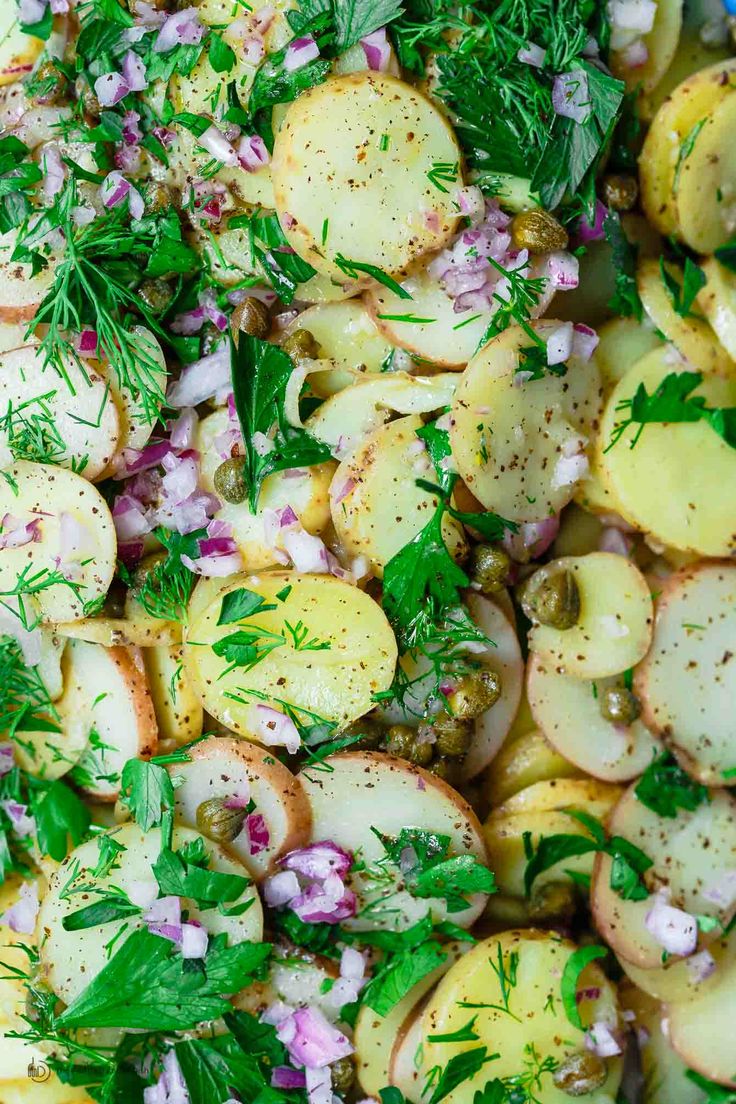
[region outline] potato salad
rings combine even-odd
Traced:
[[[572,1104],[736,1104],[736,0],[0,0],[0,1104]]]

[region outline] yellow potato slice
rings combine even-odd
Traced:
[[[734,525],[736,470],[736,453],[706,423],[650,424],[645,426],[635,446],[629,447],[639,426],[629,427],[619,442],[609,448],[615,426],[624,415],[617,408],[620,403],[632,399],[642,382],[651,395],[666,376],[681,369],[681,365],[671,363],[666,351],[655,350],[631,369],[611,394],[602,421],[599,442],[599,459],[604,481],[610,486],[623,518],[671,548],[716,557],[730,554],[736,540]],[[705,396],[708,405],[731,406],[736,404],[736,382],[708,375],[694,394]]]
[[[519,326],[513,326],[487,344],[471,361],[463,374],[452,405],[451,447],[462,478],[482,505],[515,522],[535,521],[559,510],[571,499],[577,480],[567,474],[568,461],[563,455],[563,448],[579,452],[601,410],[601,383],[593,360],[586,364],[571,356],[565,377],[546,373],[542,379],[525,381],[516,374],[524,368],[519,352],[532,344],[530,338]],[[548,321],[532,323],[535,332],[545,341],[561,323]]]
[[[643,703],[643,718],[653,731],[662,737],[691,775],[706,785],[736,785],[736,778],[728,774],[736,765],[736,753],[730,716],[736,688],[736,664],[732,663],[736,633],[736,566],[725,563],[700,563],[676,573],[661,584],[662,590],[656,604],[656,616],[651,649],[636,673],[634,686]]]
[[[646,1088],[646,1104],[701,1104],[703,1099],[702,1090],[686,1077],[687,1066],[672,1048],[667,1031],[666,1011],[660,1003],[628,983],[617,987],[623,1007],[634,1016],[632,1024],[637,1033],[639,1055]]]
[[[353,871],[347,881],[358,898],[358,915],[343,923],[355,930],[383,929],[404,930],[427,915],[452,921],[463,928],[469,928],[482,912],[488,897],[485,893],[468,894],[469,907],[449,913],[443,899],[414,897],[405,889],[398,868],[391,879],[372,877],[370,868],[385,856],[385,850],[373,830],[394,838],[407,826],[450,836],[451,856],[472,854],[485,866],[488,862],[481,826],[471,808],[457,792],[436,776],[403,760],[376,752],[346,752],[324,760],[332,769],[328,771],[311,771],[307,768],[299,776],[311,804],[313,841],[330,839],[344,849],[358,855],[369,869]]]
[[[736,124],[736,96],[730,94],[714,107],[697,136],[691,150],[683,160],[676,193],[676,207],[680,233],[686,244],[699,253],[710,253],[730,239],[736,229],[736,150],[731,140]]]
[[[200,698],[184,675],[183,651],[180,645],[158,645],[142,649],[142,655],[158,729],[159,742],[171,741],[174,745],[184,745],[201,734],[203,725],[203,710]]]
[[[139,394],[135,394],[128,388],[120,385],[113,367],[102,363],[97,363],[97,370],[109,380],[111,393],[117,407],[121,423],[120,448],[142,449],[151,437],[156,421],[145,410]],[[141,326],[135,326],[132,331],[136,338],[137,345],[146,366],[146,374],[149,388],[160,396],[162,405],[168,377],[168,372],[164,355],[159,343],[152,333]]]
[[[141,611],[142,616],[114,618],[100,617],[86,618],[76,621],[57,623],[54,628],[61,636],[85,641],[109,648],[117,646],[131,646],[148,648],[181,642],[181,624],[149,617],[135,599],[127,596],[126,603],[129,607]]]
[[[700,949],[714,941],[736,912],[736,899],[728,906],[713,899],[727,900],[718,890],[731,875],[736,837],[736,802],[728,791],[712,790],[709,800],[692,811],[678,809],[675,817],[663,819],[637,798],[632,785],[615,807],[608,823],[610,834],[621,836],[634,844],[654,862],[644,877],[647,887],[668,887],[671,905],[692,915],[714,918],[718,924],[710,931],[698,930]],[[644,969],[654,969],[661,965],[663,948],[645,926],[645,918],[656,902],[653,892],[644,900],[622,899],[610,885],[612,858],[599,853],[596,857],[591,892],[591,906],[596,927],[618,956]],[[704,866],[704,851],[708,857]]]
[[[73,565],[73,587],[60,581],[37,591],[36,597],[42,621],[55,623],[83,618],[87,604],[106,594],[114,573],[117,544],[111,514],[105,501],[97,490],[83,477],[63,468],[19,460],[8,472],[10,479],[0,480],[0,518],[10,515],[25,523],[40,516],[40,540],[0,551],[0,593],[7,594],[26,588],[37,578],[36,588],[51,577],[57,561]],[[62,547],[61,524],[65,514],[74,522],[76,549]]]
[[[283,125],[276,136],[272,165],[275,200],[280,221],[293,248],[319,272],[339,279],[346,274],[335,261],[339,258],[371,264],[389,273],[401,271],[413,260],[446,244],[459,220],[452,187],[440,192],[427,177],[436,163],[459,164],[460,154],[454,135],[443,114],[430,101],[407,84],[384,74],[365,72],[336,77],[305,92],[288,107]],[[388,149],[382,149],[381,135],[388,134]]]
[[[438,502],[437,497],[416,484],[418,479],[432,481],[437,477],[428,455],[416,433],[424,424],[417,414],[388,423],[374,431],[351,456],[340,464],[335,474],[331,490],[332,521],[339,539],[349,555],[366,557],[374,573],[380,577],[388,561],[414,538],[433,516]],[[443,539],[451,554],[459,560],[467,549],[462,527],[446,514],[442,521]]]
[[[595,360],[606,390],[612,389],[636,362],[655,348],[662,344],[662,340],[646,320],[640,322],[633,318],[619,317],[608,321],[598,329],[599,343],[594,354]]]
[[[719,936],[716,941],[709,944],[707,952],[715,961],[715,968],[712,973],[693,968],[690,959],[671,958],[656,968],[644,969],[629,962],[625,959],[620,960],[621,967],[637,988],[655,1000],[670,1006],[681,1003],[687,1003],[719,984],[725,973],[730,971],[736,959],[736,937],[732,931],[726,936]]]
[[[506,801],[491,812],[485,823],[491,824],[507,816],[516,816],[528,813],[547,812],[560,812],[572,808],[609,808],[621,795],[623,789],[592,778],[558,778],[536,781],[509,797]]]
[[[707,278],[707,283],[699,294],[697,302],[705,314],[712,328],[723,346],[732,358],[736,358],[736,274],[725,267],[714,257],[708,257],[700,265]]]
[[[485,792],[494,810],[510,797],[527,787],[541,781],[567,777],[578,778],[581,773],[576,766],[564,758],[546,738],[541,731],[535,729],[505,745],[488,769],[486,777]]]
[[[110,922],[104,926],[104,938],[99,927],[67,932],[62,925],[64,918],[81,907],[81,895],[60,896],[77,860],[82,880],[85,870],[94,869],[100,856],[97,838],[76,848],[50,879],[48,892],[42,901],[37,930],[45,935],[41,947],[41,973],[51,988],[68,1004],[82,992],[108,961],[106,943],[125,927],[126,933],[145,927],[142,917],[135,915]],[[112,885],[128,892],[134,883],[143,881],[155,886],[156,882],[152,867],[161,850],[161,834],[156,828],[144,834],[133,821],[110,830],[110,835],[126,849],[118,854],[115,866],[106,876],[95,879],[94,885],[102,889]],[[224,916],[217,909],[201,910],[187,898],[182,898],[182,907],[212,935],[226,933],[231,943],[261,940],[263,930],[262,910],[256,889],[250,885],[239,900],[254,902],[240,916]],[[245,876],[244,867],[216,843],[208,840],[209,868],[234,875]],[[199,833],[184,827],[174,827],[172,847],[177,849],[200,838]]]
[[[682,146],[697,124],[713,110],[736,85],[736,61],[728,59],[704,69],[683,81],[657,111],[646,137],[639,160],[641,198],[644,212],[651,223],[666,236],[678,230],[675,179]]]
[[[35,275],[31,275],[31,268],[30,264],[10,260],[16,244],[16,233],[12,231],[0,236],[0,322],[10,324],[28,323],[34,318],[41,303],[53,284],[55,277],[55,265],[52,258],[47,266]],[[22,340],[18,345],[26,343]]]
[[[658,0],[654,22],[651,30],[642,37],[649,56],[643,65],[632,68],[626,65],[626,55],[623,51],[612,50],[610,57],[611,70],[616,77],[625,81],[629,92],[640,88],[642,92],[650,92],[655,89],[667,72],[676,54],[682,26],[683,0]]]
[[[676,53],[667,71],[652,92],[640,95],[637,105],[637,112],[645,122],[650,123],[664,103],[669,100],[676,88],[685,81],[698,75],[701,71],[729,58],[728,44],[703,43],[700,33],[704,23],[719,19],[721,15],[717,4],[705,3],[687,7],[683,14],[683,27]]]
[[[26,33],[22,30],[17,11],[12,5],[7,5],[0,16],[0,87],[9,85],[26,77],[32,72],[35,63],[43,48],[44,44],[42,40]]]
[[[568,1022],[560,996],[562,975],[576,945],[554,933],[513,930],[480,942],[445,975],[432,995],[422,1017],[420,1069],[425,1076],[433,1066],[445,1067],[450,1059],[484,1043],[497,1058],[444,1097],[448,1104],[472,1104],[475,1094],[492,1078],[518,1077],[529,1070],[530,1053],[558,1065],[584,1048],[584,1031]],[[606,1023],[614,1031],[619,1021],[615,989],[596,963],[589,963],[577,978],[577,992],[588,991],[578,1004],[582,1024]],[[615,1098],[621,1075],[621,1060],[607,1059],[608,1075],[603,1085],[586,1096],[591,1104],[608,1104]],[[567,1104],[570,1096],[554,1084],[551,1069],[534,1082],[534,1092],[541,1104]],[[480,1038],[473,1042],[431,1042],[431,1035],[456,1033],[476,1012],[475,1032]],[[513,971],[514,985],[507,980]]]
[[[598,699],[607,686],[618,683],[616,679],[601,679],[590,681],[560,673],[538,656],[532,656],[529,661],[527,691],[535,721],[560,754],[587,773],[597,778],[613,782],[625,781],[635,778],[645,770],[659,750],[659,744],[640,719],[629,726],[615,725],[603,718]]]
[[[602,520],[592,512],[593,506],[583,494],[590,485],[590,480],[584,480],[575,497],[581,502],[580,506],[573,502],[562,513],[559,532],[551,547],[553,558],[585,555],[598,550],[604,527]]]
[[[353,373],[380,373],[392,352],[392,346],[378,330],[365,307],[358,298],[341,302],[317,304],[302,312],[284,332],[286,337],[296,330],[306,330],[312,334],[320,347],[322,356],[332,361],[336,370],[334,376],[346,386],[355,379]],[[310,376],[310,383],[314,386],[314,376]],[[333,390],[341,389],[333,383]],[[327,394],[320,389],[320,394]]]
[[[669,1035],[671,1044],[687,1066],[706,1078],[731,1089],[736,1088],[736,1075],[733,1062],[733,1024],[736,1017],[736,967],[732,962],[720,977],[720,982],[689,1002],[680,1003],[666,1008],[669,1024]]]
[[[535,623],[529,633],[529,647],[541,660],[559,673],[586,679],[604,678],[618,674],[634,666],[646,653],[651,639],[653,616],[651,595],[646,581],[634,564],[620,555],[604,552],[595,552],[583,557],[566,557],[554,562],[562,569],[572,572],[580,594],[580,615],[576,624],[569,629],[561,630]]]
[[[226,673],[229,663],[215,654],[211,646],[239,629],[239,624],[217,625],[222,603],[217,601],[190,621],[185,644],[185,662],[208,712],[238,734],[252,736],[252,707],[264,697],[275,708],[283,701],[298,711],[307,710],[341,727],[372,709],[373,694],[390,688],[397,655],[395,637],[381,608],[369,595],[332,576],[273,572],[258,577],[245,575],[232,576],[220,596],[244,587],[257,593],[275,608],[252,615],[243,623],[283,637],[284,641],[248,671],[238,668]],[[287,622],[296,627],[299,622],[329,648],[316,651],[295,648],[285,626]],[[290,592],[279,601],[276,595],[290,587]]]
[[[692,365],[704,372],[715,372],[726,373],[732,370],[732,363],[729,355],[716,336],[708,322],[698,316],[682,317],[676,312],[664,283],[658,261],[644,259],[640,264],[637,275],[637,287],[646,312],[654,325]],[[668,269],[675,279],[682,274],[675,266],[669,264]]]

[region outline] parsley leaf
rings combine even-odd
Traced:
[[[185,623],[187,616],[187,607],[197,576],[182,562],[182,557],[186,556],[193,560],[199,558],[199,541],[206,537],[206,530],[202,529],[185,534],[159,527],[153,533],[169,554],[154,563],[141,580],[134,576],[129,579],[134,598],[150,616],[158,619]]]
[[[709,801],[709,794],[706,787],[694,781],[677,763],[672,755],[665,751],[652,762],[644,772],[635,788],[635,794],[640,802],[655,812],[658,816],[666,818],[675,818],[679,809],[692,811],[705,802]]]
[[[726,268],[733,272],[736,272],[736,237],[714,250],[714,255],[719,262]]]
[[[447,955],[438,942],[428,941],[410,949],[404,950],[390,956],[376,971],[373,977],[363,991],[362,1002],[383,1017],[422,979],[446,961]]]
[[[388,274],[378,267],[372,264],[348,259],[338,253],[335,258],[336,265],[351,279],[359,279],[361,273],[369,275],[378,282],[389,289],[401,299],[406,300],[412,300],[412,295]]]
[[[90,814],[86,807],[71,789],[60,780],[51,783],[39,797],[37,791],[31,790],[31,804],[36,823],[36,833],[38,845],[41,852],[61,863],[68,853],[68,838],[75,846],[83,840],[90,823]]]
[[[285,417],[285,389],[295,367],[288,354],[276,346],[246,334],[241,334],[237,348],[231,343],[231,369],[235,405],[246,449],[244,473],[251,510],[256,513],[262,481],[271,473],[291,468],[306,467],[326,461],[331,457],[329,446],[318,440],[306,430],[290,426]],[[254,433],[266,437],[275,426],[273,448],[263,454],[255,448]]]
[[[209,38],[209,44],[208,57],[210,65],[215,72],[220,73],[228,73],[232,70],[236,63],[236,57],[235,53],[232,49],[224,40],[222,36],[211,30]]]
[[[610,209],[603,222],[604,234],[612,250],[612,260],[615,272],[616,293],[608,304],[611,310],[624,317],[633,317],[640,321],[643,316],[643,308],[638,292],[636,278],[636,269],[637,247],[629,241],[623,229],[618,212]]]
[[[421,898],[438,898],[446,900],[448,912],[458,912],[468,907],[467,894],[496,892],[494,875],[474,856],[469,854],[449,857],[451,838],[446,835],[411,827],[403,828],[396,838],[385,836],[372,829],[384,848],[387,860],[398,867],[407,854],[413,855],[414,863],[402,873],[406,886],[413,896]]]
[[[703,382],[703,373],[685,371],[670,373],[664,377],[650,396],[644,384],[640,383],[633,398],[621,401],[616,409],[628,412],[628,417],[617,423],[605,450],[612,448],[630,426],[636,423],[638,428],[630,443],[631,448],[635,447],[646,424],[657,423],[692,423],[704,420],[731,448],[736,448],[736,407],[713,408],[707,407],[705,398],[701,396],[692,397],[692,392]]]
[[[137,823],[144,832],[162,823],[163,813],[173,811],[175,802],[172,782],[166,770],[158,764],[137,759],[127,760],[122,772],[121,781],[120,801],[129,809]]]
[[[561,981],[561,998],[565,1012],[570,1023],[582,1031],[583,1027],[578,1006],[577,991],[578,981],[581,973],[590,962],[604,957],[608,954],[606,948],[598,945],[587,945],[579,948],[571,954],[566,963]]]
[[[429,1072],[425,1092],[431,1087],[432,1093],[427,1104],[438,1104],[462,1083],[471,1079],[488,1063],[500,1057],[498,1053],[489,1054],[487,1046],[481,1046],[453,1055],[445,1067],[435,1067]]]
[[[206,909],[221,903],[236,901],[252,883],[247,877],[225,873],[215,870],[210,871],[186,861],[177,853],[166,847],[161,850],[152,868],[162,895],[185,897],[191,899],[201,908]]]
[[[290,17],[291,24],[297,31],[302,30],[315,15],[325,12],[330,13],[335,35],[335,49],[339,52],[343,52],[363,38],[389,23],[402,14],[402,0],[301,0],[300,12]]]
[[[248,617],[253,614],[277,608],[274,604],[265,602],[262,596],[246,588],[239,588],[235,590],[228,592],[222,600],[220,614],[217,624],[221,625],[234,623]]]
[[[661,276],[669,298],[677,314],[683,317],[689,317],[692,313],[691,309],[699,292],[706,285],[706,276],[702,269],[691,261],[688,256],[685,260],[681,282],[665,262],[665,258],[661,257],[659,262]]]
[[[686,1070],[686,1077],[706,1094],[703,1104],[736,1104],[736,1090],[729,1089],[710,1080],[693,1070]]]
[[[250,217],[244,216],[235,216],[228,224],[235,229],[242,224],[248,227],[251,252],[281,300],[287,304],[291,303],[299,284],[305,283],[316,275],[316,270],[291,249],[275,212],[260,212]]]

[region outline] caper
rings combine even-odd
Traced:
[[[602,183],[602,193],[603,199],[607,206],[619,211],[629,211],[635,206],[638,196],[638,183],[634,175],[622,174],[611,174],[604,177]]]
[[[143,193],[146,212],[150,214],[154,214],[167,210],[172,207],[173,200],[170,189],[163,183],[155,181],[151,181],[146,186]]]
[[[506,584],[511,566],[511,559],[500,545],[478,544],[471,550],[468,567],[471,582],[476,583],[482,593],[488,595],[496,593],[503,589]]]
[[[569,629],[577,623],[580,613],[580,596],[578,587],[572,572],[552,565],[539,569],[527,580],[520,592],[520,599],[522,608],[527,617],[533,622],[561,630]]]
[[[439,756],[427,767],[428,771],[449,784],[454,785],[459,779],[459,764],[458,760],[444,756]]]
[[[224,798],[215,797],[206,800],[199,804],[196,811],[196,823],[200,832],[219,842],[230,842],[238,836],[243,828],[247,813],[244,807],[229,808]]]
[[[526,249],[531,253],[540,254],[553,252],[566,249],[568,244],[568,234],[562,225],[548,212],[541,207],[521,212],[514,216],[510,228],[514,246],[518,249]]]
[[[231,317],[231,328],[234,334],[244,333],[262,339],[266,337],[270,329],[270,321],[268,309],[262,301],[250,295],[236,306]]]
[[[501,693],[501,681],[499,675],[487,667],[463,677],[452,692],[446,698],[449,713],[461,719],[474,719],[493,706],[499,698]]]
[[[350,1056],[339,1059],[330,1066],[330,1071],[333,1091],[338,1095],[342,1097],[351,1089],[355,1081],[355,1066]]]
[[[99,119],[103,109],[94,91],[84,76],[78,76],[75,82],[74,90],[76,95],[76,99],[81,101],[86,115],[94,119]]]
[[[607,1078],[608,1073],[606,1065],[599,1057],[591,1052],[582,1050],[574,1053],[561,1063],[554,1072],[553,1079],[555,1086],[568,1095],[575,1097],[587,1095],[600,1088]]]
[[[439,755],[451,758],[460,758],[466,754],[472,741],[473,731],[472,723],[468,720],[443,713],[434,718],[432,726],[436,737],[435,748]]]
[[[64,102],[67,98],[68,86],[67,78],[56,66],[52,60],[47,60],[41,64],[34,75],[32,82],[32,94],[29,99],[34,105],[45,106],[55,106]]]
[[[245,458],[238,456],[226,460],[217,467],[214,474],[214,484],[217,494],[228,503],[237,504],[245,501],[247,494],[247,486],[244,478]]]
[[[641,702],[626,686],[613,685],[600,692],[598,697],[600,712],[603,718],[612,723],[628,726],[638,719],[641,713]]]
[[[397,724],[390,727],[386,734],[386,749],[389,754],[405,759],[416,765],[425,766],[432,760],[433,750],[432,743],[425,739],[421,739],[418,730],[402,724]]]
[[[125,602],[127,593],[126,589],[120,581],[115,579],[107,593],[102,610],[102,616],[109,618],[122,618],[124,615]]]
[[[319,357],[319,347],[312,333],[306,329],[298,328],[286,338],[282,345],[283,350],[296,362],[306,359],[315,359]]]
[[[383,740],[385,731],[373,716],[369,714],[351,723],[340,732],[340,737],[360,737],[349,745],[351,750],[373,750],[378,748]]]
[[[539,885],[533,891],[528,906],[529,919],[534,923],[555,923],[572,921],[577,908],[577,899],[574,886],[571,881],[553,881]]]
[[[169,306],[173,297],[171,286],[163,279],[158,278],[143,281],[138,289],[138,295],[144,304],[154,314],[162,314]]]

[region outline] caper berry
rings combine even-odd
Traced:
[[[352,750],[373,750],[378,748],[383,740],[385,731],[374,717],[369,714],[351,723],[339,733],[341,737],[351,737],[356,736],[360,737],[349,745]]]
[[[146,186],[143,193],[146,212],[149,214],[154,214],[167,210],[172,207],[173,200],[170,189],[163,183],[154,181],[150,181]]]
[[[214,474],[214,485],[217,494],[228,503],[235,504],[242,503],[247,498],[247,486],[244,478],[245,458],[238,456],[226,460],[217,467]]]
[[[574,1053],[561,1063],[554,1072],[553,1079],[555,1086],[570,1096],[575,1097],[588,1095],[596,1090],[605,1082],[608,1073],[606,1065],[599,1057],[591,1052],[582,1050]]]
[[[355,1066],[350,1056],[339,1059],[330,1066],[330,1071],[333,1091],[338,1095],[342,1097],[351,1089],[355,1081]]]
[[[629,211],[635,206],[638,196],[638,182],[634,176],[626,174],[612,174],[604,177],[602,183],[602,193],[603,199],[607,206],[619,211]]]
[[[173,297],[171,286],[163,278],[144,280],[138,288],[138,295],[144,304],[154,314],[162,314],[169,306]]]
[[[453,786],[459,779],[459,760],[443,756],[439,756],[433,760],[427,769],[431,773]]]
[[[569,629],[577,623],[580,613],[580,596],[577,584],[572,572],[552,565],[539,569],[527,580],[520,592],[520,600],[523,611],[531,621],[560,630]]]
[[[455,689],[446,698],[449,712],[455,716],[464,719],[474,719],[493,706],[499,698],[501,693],[501,681],[499,675],[494,671],[488,668],[484,668],[462,678]]]
[[[566,249],[568,244],[568,234],[562,225],[548,212],[541,207],[521,212],[514,216],[510,228],[514,246],[518,249],[525,249],[534,254],[542,254]]]
[[[47,60],[40,65],[32,79],[32,93],[29,99],[32,104],[42,106],[55,106],[61,104],[66,100],[69,85],[66,77],[56,66],[52,60]]]
[[[200,832],[219,842],[230,842],[236,838],[242,830],[247,815],[245,807],[230,808],[224,798],[214,797],[201,802],[196,811],[196,823]]]
[[[544,924],[564,922],[569,923],[574,917],[577,907],[577,899],[574,886],[570,881],[553,881],[541,885],[533,890],[528,907],[529,917],[532,922]]]
[[[234,336],[240,333],[244,333],[262,339],[268,335],[270,328],[270,320],[267,306],[260,300],[252,296],[248,296],[234,310],[231,317],[231,326]]]
[[[473,729],[471,721],[443,713],[436,716],[432,725],[436,738],[435,747],[438,754],[450,758],[460,758],[466,754],[472,741]]]
[[[471,582],[476,583],[482,593],[488,595],[496,593],[505,587],[511,566],[511,560],[505,550],[498,545],[484,544],[478,544],[471,550],[468,567]]]
[[[613,685],[600,692],[598,697],[600,712],[603,718],[612,723],[628,726],[638,719],[641,713],[641,704],[638,698],[625,686]]]
[[[283,350],[296,362],[306,359],[315,359],[319,357],[319,347],[312,333],[306,329],[298,328],[289,335],[282,344]]]
[[[389,754],[405,759],[416,765],[425,766],[432,760],[433,748],[429,741],[421,739],[418,730],[402,724],[390,726],[386,734],[386,749]]]

